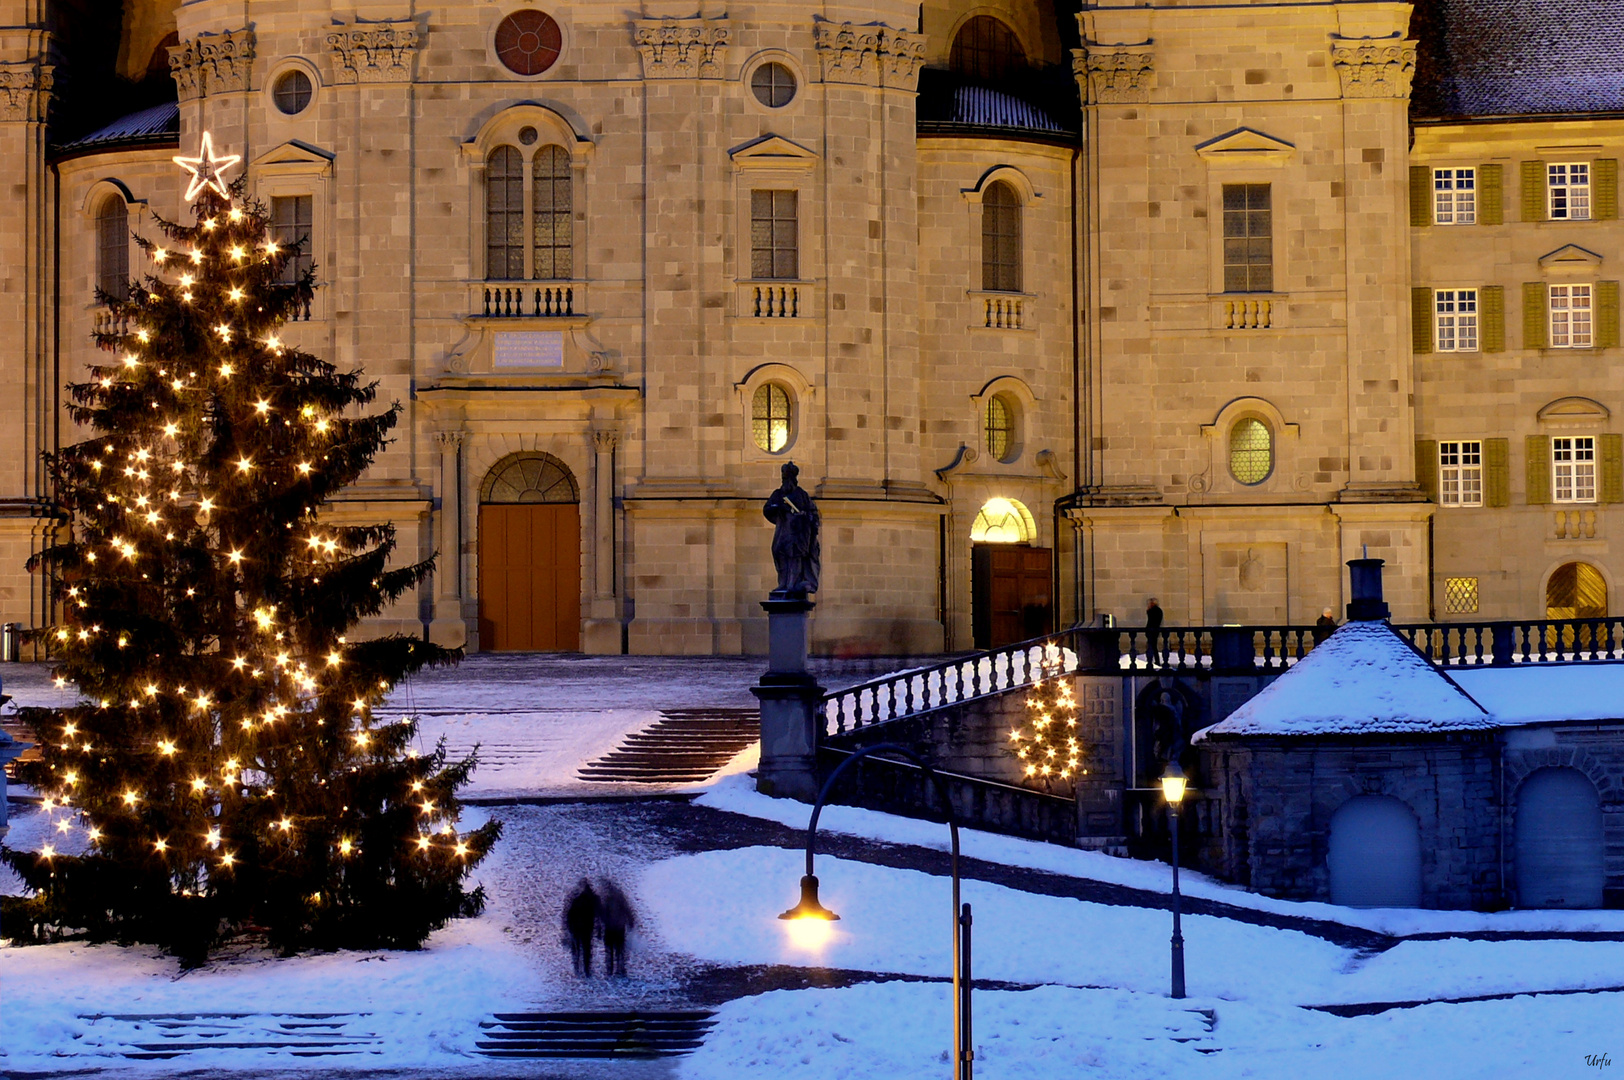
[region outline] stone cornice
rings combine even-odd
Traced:
[[[1416,42],[1401,39],[1396,35],[1383,38],[1346,38],[1333,35],[1331,41],[1331,58],[1341,81],[1344,98],[1383,98],[1407,100],[1410,95],[1416,57]]]
[[[51,90],[54,84],[54,67],[34,60],[0,64],[0,122],[44,122],[48,111]]]
[[[656,18],[636,21],[634,28],[634,40],[642,59],[645,79],[719,79],[725,76],[725,51],[730,42],[731,28],[726,18]]]
[[[820,20],[814,24],[815,42],[824,82],[916,90],[919,71],[924,63],[925,35],[897,29],[878,23],[863,24],[837,23]]]
[[[376,22],[366,21],[342,23],[328,33],[326,40],[334,55],[334,84],[409,82],[413,76],[413,64],[421,39],[417,23],[410,20]]]
[[[1139,44],[1114,44],[1088,43],[1084,49],[1073,51],[1073,71],[1085,88],[1088,105],[1146,102],[1154,69],[1151,43],[1147,41]]]
[[[169,49],[169,65],[181,100],[191,100],[211,94],[249,89],[251,64],[254,54],[255,36],[251,26],[218,34],[204,33]]]

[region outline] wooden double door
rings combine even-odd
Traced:
[[[979,649],[995,648],[1048,633],[1052,627],[1051,549],[1018,544],[973,544],[972,549],[972,627],[975,647]]]
[[[478,529],[479,557],[478,568],[480,648],[489,651],[578,651],[580,646],[581,541],[579,504],[573,503],[542,503],[538,504],[489,504],[480,506]]]

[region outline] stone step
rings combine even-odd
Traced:
[[[630,1012],[585,1013],[581,1012],[496,1014],[480,1023],[481,1033],[475,1044],[481,1056],[496,1058],[589,1058],[593,1059],[674,1057],[697,1050],[714,1024],[713,1013],[706,1011],[658,1011],[646,1013]]]
[[[578,777],[584,781],[646,783],[686,783],[704,780],[759,738],[759,718],[755,709],[675,709],[662,711],[661,719],[643,730],[627,735],[618,747],[578,769]]]

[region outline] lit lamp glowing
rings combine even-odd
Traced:
[[[1173,928],[1171,940],[1171,998],[1180,999],[1185,998],[1184,945],[1181,931],[1179,879],[1179,809],[1187,790],[1187,779],[1176,760],[1169,762],[1160,780],[1169,815],[1172,850],[1172,902]]]
[[[778,918],[787,922],[787,928],[792,940],[798,947],[816,951],[826,944],[832,933],[831,923],[840,919],[839,915],[827,909],[820,903],[818,895],[818,878],[808,873],[801,878],[801,900],[796,906],[780,914]]]
[[[876,753],[887,752],[909,759],[933,783],[943,806],[951,834],[952,973],[954,1025],[952,1071],[953,1080],[972,1080],[973,1054],[971,1015],[971,905],[960,901],[959,830],[945,786],[928,764],[907,748],[896,744],[882,743],[858,749],[841,762],[826,779],[813,807],[807,831],[806,872],[802,877],[800,903],[779,915],[798,947],[818,949],[832,936],[832,923],[841,917],[823,906],[818,897],[818,879],[814,873],[815,835],[822,809],[837,780],[851,764]]]

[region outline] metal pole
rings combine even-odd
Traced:
[[[898,744],[882,743],[862,748],[854,752],[835,768],[824,783],[814,804],[807,829],[806,852],[806,876],[814,876],[814,861],[817,824],[823,808],[837,781],[847,768],[862,758],[881,752],[896,753],[908,759],[923,771],[935,787],[940,798],[951,836],[952,936],[953,1044],[953,1080],[971,1080],[972,1045],[969,1040],[970,1023],[969,1018],[971,987],[969,976],[969,948],[970,904],[961,904],[960,851],[959,828],[947,790],[941,779],[924,760],[907,748]]]
[[[1179,879],[1179,815],[1175,804],[1169,804],[1172,839],[1172,901],[1173,929],[1171,941],[1171,961],[1172,999],[1183,999],[1186,995],[1184,964],[1184,944],[1181,931]]]
[[[960,1003],[960,1016],[961,1032],[959,1041],[963,1051],[961,1080],[972,1080],[973,1074],[974,1046],[972,1034],[971,990],[973,985],[972,968],[972,926],[973,922],[970,903],[963,903],[960,909],[961,913],[958,919],[962,943],[961,952],[962,976]]]

